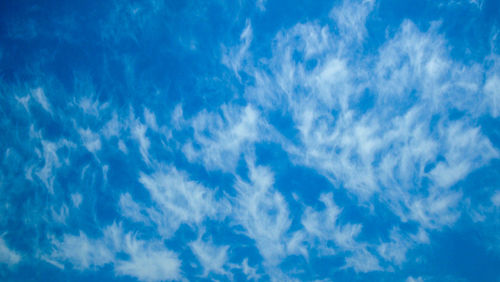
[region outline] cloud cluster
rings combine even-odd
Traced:
[[[299,139],[281,144],[294,162],[314,168],[330,180],[334,185],[347,188],[363,200],[368,200],[376,193],[405,221],[412,219],[427,227],[438,227],[455,222],[458,214],[453,211],[460,198],[460,193],[452,187],[475,169],[498,157],[498,152],[472,118],[490,113],[484,105],[489,104],[489,96],[481,93],[484,70],[477,65],[468,66],[452,60],[449,56],[444,38],[436,33],[434,25],[422,33],[411,21],[404,21],[395,35],[379,48],[378,52],[360,57],[352,51],[360,48],[365,33],[360,30],[370,6],[369,2],[347,3],[331,11],[339,33],[329,31],[329,27],[311,23],[299,24],[277,35],[273,49],[273,56],[257,66],[247,65],[245,70],[255,78],[255,84],[247,88],[246,96],[250,101],[270,110],[277,110],[292,117]],[[458,120],[452,117],[451,110],[464,111],[464,117]],[[344,33],[355,34],[352,39]]]
[[[54,239],[54,249],[49,258],[50,262],[54,262],[59,266],[63,267],[65,262],[69,262],[75,269],[82,270],[101,267],[107,264],[113,264],[114,270],[117,275],[126,275],[131,276],[143,281],[173,280],[180,278],[180,267],[181,263],[177,255],[168,249],[159,241],[137,239],[133,233],[125,233],[121,225],[113,224],[104,229],[102,238],[93,239],[89,238],[84,233],[80,232],[79,235],[73,235],[65,234],[61,241]],[[128,258],[123,260],[123,254]]]
[[[0,228],[10,231],[0,236],[0,263],[13,272],[17,266],[41,260],[63,270],[100,271],[108,267],[115,275],[132,277],[142,281],[214,279],[291,281],[342,273],[360,275],[403,270],[406,263],[423,263],[411,251],[434,242],[434,234],[453,229],[458,222],[469,220],[488,231],[499,226],[500,196],[497,185],[476,181],[480,187],[471,192],[467,179],[498,160],[498,133],[494,130],[500,114],[500,63],[494,47],[497,34],[492,34],[490,54],[478,62],[465,62],[452,55],[452,47],[440,28],[443,22],[430,22],[426,27],[405,18],[393,29],[386,28],[385,37],[374,40],[366,22],[375,21],[378,3],[371,0],[347,0],[334,4],[325,21],[303,20],[265,36],[257,33],[263,28],[252,19],[244,19],[234,46],[217,42],[216,71],[223,69],[222,79],[234,93],[203,109],[175,99],[175,86],[160,90],[164,85],[144,78],[150,74],[139,69],[144,62],[124,51],[148,38],[150,26],[162,26],[168,4],[152,1],[129,4],[112,3],[113,10],[100,25],[99,39],[113,48],[113,56],[106,57],[106,64],[127,66],[120,74],[105,73],[103,80],[83,79],[77,74],[72,88],[42,75],[23,84],[0,80],[1,92],[13,94],[0,96],[0,111],[6,117],[0,124],[9,138],[0,141],[2,149]],[[33,234],[19,250],[10,243],[11,234]],[[113,77],[127,86],[106,89],[117,96],[108,96],[100,87]],[[251,6],[264,18],[268,1],[254,1]],[[486,235],[488,248],[498,253],[498,235]],[[399,278],[409,281],[424,281],[420,274],[404,272]],[[294,169],[307,171],[306,181],[301,182]],[[195,97],[209,100],[198,88],[193,86]],[[332,270],[324,275],[317,265],[328,265]],[[188,52],[198,52],[192,43]],[[139,93],[131,98],[126,91]],[[325,180],[318,184],[313,177]],[[481,7],[483,2],[471,1]]]

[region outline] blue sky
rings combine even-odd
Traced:
[[[170,1],[3,1],[0,5],[0,157],[0,279],[8,281],[248,281],[500,281],[500,2],[493,0],[411,1],[380,0],[308,1]]]

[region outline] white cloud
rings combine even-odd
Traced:
[[[249,279],[259,279],[260,275],[257,274],[257,272],[256,268],[254,268],[248,265],[248,258],[245,258],[242,263],[242,268],[243,272],[247,277]]]
[[[83,270],[84,269],[99,267],[112,262],[114,256],[113,251],[108,248],[102,240],[89,239],[84,233],[80,232],[79,235],[64,234],[62,241],[53,241],[54,251],[51,255],[52,259],[62,262],[67,261],[71,263],[75,269]]]
[[[177,104],[173,111],[171,115],[171,123],[174,127],[174,128],[178,130],[182,128],[184,125],[185,121],[184,119],[182,106],[181,104]]]
[[[491,201],[495,206],[496,207],[500,207],[500,191],[496,191],[492,197],[491,196]]]
[[[308,249],[309,247],[306,241],[307,237],[306,238],[307,234],[306,232],[302,230],[297,230],[299,231],[294,232],[289,239],[286,244],[287,253],[290,255],[302,255],[304,258],[309,259],[309,253]],[[327,251],[331,251],[328,247]]]
[[[85,114],[97,117],[99,117],[102,111],[103,111],[109,107],[109,103],[101,103],[96,99],[90,96],[87,96],[83,97],[76,103],[78,106]],[[83,94],[87,94],[89,93],[85,93]]]
[[[244,68],[255,80],[255,85],[246,89],[246,98],[267,110],[278,110],[290,115],[298,132],[298,140],[280,141],[293,162],[311,167],[329,179],[335,186],[345,188],[359,197],[360,201],[369,201],[374,193],[405,221],[414,220],[431,229],[453,224],[460,214],[456,209],[461,196],[460,191],[453,190],[453,186],[473,171],[500,155],[471,119],[484,113],[481,94],[482,69],[476,65],[466,66],[452,60],[445,39],[437,33],[438,25],[433,23],[428,31],[422,32],[410,21],[404,21],[396,34],[380,47],[378,54],[359,57],[351,52],[352,38],[362,39],[364,33],[353,26],[362,26],[374,4],[370,1],[352,3],[348,0],[331,12],[340,29],[339,35],[331,34],[328,28],[310,23],[300,24],[276,35],[271,58],[259,61],[259,68],[249,65]],[[450,107],[471,113],[458,121],[450,121],[447,112]],[[366,95],[372,101],[367,105],[363,105]],[[418,196],[416,191],[428,193],[426,197]],[[353,9],[358,5],[363,8],[359,13]]]
[[[54,192],[54,182],[56,175],[56,169],[62,165],[57,152],[60,148],[65,147],[72,147],[75,145],[64,139],[60,139],[57,143],[41,139],[41,143],[43,151],[43,167],[36,170],[35,174],[39,177],[42,182],[51,194],[55,193]]]
[[[140,205],[132,199],[132,197],[129,193],[125,193],[120,196],[119,204],[122,215],[133,220],[133,221],[138,222],[148,223],[150,221],[149,218],[144,214],[146,213],[145,208]]]
[[[128,154],[128,149],[124,142],[121,140],[119,140],[118,143],[118,147],[121,152],[122,150],[122,153],[127,154]]]
[[[187,174],[172,167],[158,165],[154,159],[155,136],[160,130],[155,114],[146,107],[141,118],[122,119],[115,113],[99,132],[77,128],[82,142],[89,152],[101,150],[101,140],[114,138],[120,150],[126,153],[129,136],[138,143],[140,153],[149,171],[140,173],[139,181],[148,190],[153,205],[148,207],[125,193],[120,196],[119,204],[122,215],[133,221],[156,227],[163,238],[172,238],[182,224],[200,229],[207,219],[222,219],[233,208],[233,220],[255,243],[269,273],[280,277],[279,266],[287,255],[303,255],[308,261],[310,248],[316,248],[320,255],[343,254],[347,267],[359,272],[383,270],[374,252],[387,262],[401,266],[406,259],[406,252],[413,244],[430,242],[426,230],[454,224],[460,216],[461,190],[458,184],[473,171],[500,155],[473,119],[487,112],[494,117],[498,117],[499,78],[493,69],[485,75],[482,67],[461,65],[448,55],[449,47],[434,24],[425,32],[409,21],[405,21],[395,35],[371,55],[360,57],[353,45],[360,44],[367,36],[365,22],[374,6],[374,1],[345,1],[330,12],[336,24],[336,30],[314,23],[299,24],[278,34],[273,42],[271,58],[259,59],[254,67],[250,50],[254,34],[249,20],[240,36],[240,43],[223,54],[223,63],[238,76],[244,71],[254,78],[255,84],[245,90],[246,106],[227,104],[212,112],[203,111],[189,120],[184,118],[181,105],[175,108],[171,121],[174,128],[181,131],[188,124],[193,131],[193,137],[181,148],[189,162],[200,162],[207,169],[234,173],[242,155],[249,155],[258,141],[269,140],[279,142],[295,164],[311,167],[328,179],[336,188],[345,189],[363,204],[372,200],[384,203],[404,222],[409,220],[418,223],[419,233],[413,236],[393,231],[388,241],[375,246],[356,241],[362,230],[362,224],[341,223],[342,208],[335,204],[331,192],[320,195],[321,209],[305,206],[300,222],[303,229],[289,231],[292,220],[285,197],[275,189],[272,171],[248,160],[249,180],[237,176],[232,208],[223,200],[217,200],[215,191],[190,178]],[[104,236],[96,239],[81,232],[77,235],[65,234],[60,241],[54,239],[54,251],[46,260],[57,265],[67,261],[78,269],[98,268],[111,263],[118,275],[127,275],[143,280],[179,279],[181,275],[179,257],[154,238],[150,240],[123,231],[121,226],[113,225],[104,230]],[[60,148],[71,146],[69,142],[42,140],[40,132],[30,132],[30,136],[40,139],[39,164],[29,165],[25,175],[32,181],[32,170],[52,194],[58,169],[65,162],[60,155]],[[210,273],[227,274],[228,247],[199,239],[188,245],[203,267],[205,277]],[[273,130],[266,120],[267,111],[276,111],[284,116],[289,114],[297,133],[297,140],[274,139]],[[140,15],[150,15],[143,6],[120,8],[114,20],[125,18],[127,25],[139,20],[139,31],[145,24]],[[52,107],[41,87],[17,100],[26,108],[33,99],[46,111],[52,113]],[[97,116],[106,106],[91,98],[82,98],[77,105],[87,114]],[[0,260],[10,264],[17,264],[21,257],[0,239]],[[58,210],[51,207],[52,219],[64,223],[68,214],[68,206],[62,205]],[[256,268],[250,267],[246,258],[240,267],[249,278],[258,278]],[[449,108],[465,112],[459,121],[450,120]],[[82,195],[77,193],[70,195],[75,208],[81,205]],[[500,197],[496,191],[490,200],[496,207],[500,206]],[[256,3],[263,11],[264,0]],[[422,281],[408,276],[408,281]],[[125,130],[131,135],[121,136]],[[365,95],[370,102],[364,104]]]
[[[430,241],[428,234],[423,228],[419,228],[418,232],[415,234],[410,235],[410,238],[414,241],[418,243],[429,243]]]
[[[78,235],[73,235],[65,234],[62,241],[53,239],[53,251],[48,258],[53,263],[62,265],[63,263],[68,262],[77,270],[95,269],[103,266],[107,264],[113,264],[114,270],[117,275],[122,275],[131,276],[143,281],[151,281],[174,280],[181,278],[180,269],[181,262],[176,254],[166,248],[162,242],[153,240],[146,241],[137,239],[135,235],[131,233],[125,233],[121,225],[113,224],[104,229],[102,238],[95,239],[90,239],[82,232]],[[118,255],[121,253],[127,254],[126,258]]]
[[[137,240],[130,232],[122,238],[122,251],[129,255],[131,259],[125,260],[118,259],[115,263],[115,272],[120,275],[126,275],[134,277],[142,281],[155,281],[176,280],[181,278],[180,271],[181,262],[176,254],[171,251],[166,249],[164,245],[160,242],[156,242]]]
[[[261,11],[265,11],[266,7],[265,9],[265,4],[267,0],[256,0],[256,4],[257,8]]]
[[[422,277],[417,277],[415,278],[411,276],[409,276],[406,280],[406,282],[422,282],[424,281]]]
[[[350,40],[361,41],[365,36],[366,30],[365,26],[365,22],[367,17],[370,13],[373,8],[375,0],[344,0],[340,6],[334,8],[330,13],[331,17],[335,20],[341,36],[345,40]]]
[[[377,251],[381,257],[388,261],[392,262],[399,266],[406,261],[406,253],[409,248],[413,245],[413,241],[408,238],[404,237],[399,230],[393,229],[390,234],[390,241],[382,243],[377,247]]]
[[[246,235],[255,240],[258,249],[265,261],[265,265],[272,267],[278,265],[286,255],[286,235],[291,223],[287,204],[284,198],[279,192],[274,190],[272,186],[274,181],[272,173],[268,168],[256,166],[251,162],[248,162],[250,183],[248,183],[238,178],[234,188],[239,192],[235,201],[235,209],[233,213],[236,223],[244,227]]]
[[[445,133],[442,133],[443,139],[441,144],[444,148],[444,155],[445,161],[439,162],[433,170],[429,174],[438,187],[448,187],[454,184],[459,180],[463,179],[470,171],[486,163],[491,159],[498,158],[499,154],[488,139],[481,135],[479,128],[472,128],[461,122],[448,123],[445,128],[441,129]]]
[[[155,114],[152,112],[147,108],[145,108],[144,111],[144,117],[145,121],[149,128],[150,128],[155,131],[158,131],[159,128],[157,123]]]
[[[132,120],[130,127],[130,131],[133,138],[138,142],[139,142],[139,150],[143,160],[146,164],[150,165],[151,163],[151,159],[149,153],[150,141],[146,134],[148,127],[144,124],[137,120]]]
[[[328,249],[327,245],[327,241],[333,241],[338,248],[342,250],[352,250],[358,247],[359,243],[355,242],[355,237],[360,233],[362,228],[361,224],[348,224],[342,225],[338,223],[338,218],[342,210],[333,202],[333,195],[330,193],[320,195],[320,201],[324,204],[325,208],[323,211],[316,211],[309,207],[306,208],[302,217],[301,222],[304,227],[304,230],[310,238],[307,240],[319,240],[319,246],[323,249]],[[335,250],[331,250],[333,253]]]
[[[460,211],[457,209],[457,205],[462,196],[462,194],[458,192],[445,192],[437,190],[433,190],[429,196],[425,197],[416,197],[406,204],[410,210],[410,217],[418,222],[427,228],[440,228],[441,226],[450,225],[456,221],[460,215]]]
[[[204,111],[199,114],[191,121],[191,125],[194,131],[194,142],[189,142],[183,147],[183,151],[189,161],[201,161],[207,169],[220,169],[224,171],[233,171],[242,152],[244,152],[247,146],[261,139],[266,128],[266,124],[262,122],[259,112],[251,106],[242,107],[222,105],[221,110],[221,115]]]
[[[242,67],[242,65],[249,55],[248,50],[252,41],[253,35],[252,27],[251,26],[251,21],[247,20],[245,28],[240,36],[240,45],[232,48],[224,52],[222,59],[222,63],[233,70],[236,76],[240,79],[239,72]],[[258,6],[263,7],[262,0],[258,0]],[[260,2],[262,5],[259,5]]]
[[[484,86],[483,90],[487,98],[487,106],[490,110],[490,114],[495,118],[499,116],[500,114],[500,76],[497,74],[492,74],[490,75],[489,75]]]
[[[207,276],[209,273],[214,272],[212,273],[227,275],[228,273],[224,268],[228,258],[227,252],[230,246],[215,246],[211,241],[205,242],[199,238],[195,241],[190,243],[189,245],[192,251],[195,255],[203,267],[204,268],[204,272],[203,276]]]
[[[74,207],[79,208],[79,207],[81,204],[83,199],[81,194],[77,192],[78,193],[75,193],[71,194],[71,199],[74,206]]]
[[[87,129],[83,129],[79,128],[78,132],[81,138],[82,142],[85,147],[89,152],[94,153],[100,150],[101,148],[101,144],[100,135],[96,133],[95,133],[88,128]]]
[[[18,252],[13,250],[8,247],[3,237],[0,237],[0,263],[8,265],[10,267],[12,267],[16,265],[21,261],[22,257]]]
[[[118,137],[120,134],[120,132],[124,126],[123,125],[118,119],[118,116],[116,112],[114,112],[111,119],[103,126],[102,131],[103,135],[108,139],[114,136]]]
[[[51,193],[55,192],[53,188],[54,176],[53,169],[59,167],[59,160],[56,152],[57,148],[55,143],[50,142],[46,141],[42,141],[43,150],[44,154],[44,167],[37,171],[36,175],[41,179],[45,186],[49,191]]]
[[[29,102],[31,98],[31,96],[29,94],[22,97],[20,97],[16,96],[15,98],[18,102],[19,103],[23,105],[24,109],[28,112],[29,112]]]
[[[66,220],[69,215],[69,210],[66,204],[63,204],[59,209],[59,211],[56,211],[52,205],[51,210],[52,217],[56,223],[57,222],[63,224],[65,224]]]
[[[361,249],[356,251],[345,259],[346,263],[344,267],[347,268],[353,268],[357,272],[364,272],[381,271],[382,269],[376,257],[369,252],[365,249]]]
[[[52,114],[52,108],[45,94],[43,89],[39,87],[31,91],[31,94],[34,99],[41,105],[44,110]]]
[[[172,236],[181,224],[196,225],[201,224],[206,217],[213,218],[219,216],[223,216],[226,212],[226,206],[220,203],[215,200],[213,191],[194,181],[189,179],[186,174],[172,167],[159,167],[153,174],[149,175],[142,173],[139,180],[142,185],[148,190],[155,206],[147,209],[150,220],[156,224],[160,233],[164,236],[168,237]],[[137,207],[129,203],[121,206],[126,208],[127,212],[126,214],[138,216]]]

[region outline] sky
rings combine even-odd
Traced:
[[[500,2],[496,0],[403,1],[393,0],[282,0],[192,1],[188,0],[90,1],[26,1],[0,1],[0,281],[500,281]]]

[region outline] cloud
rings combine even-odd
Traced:
[[[448,123],[441,131],[446,131],[441,135],[443,136],[442,145],[445,148],[443,154],[446,161],[438,163],[434,169],[429,172],[430,178],[434,180],[435,184],[440,187],[449,187],[454,184],[459,180],[462,179],[472,170],[487,163],[491,159],[498,158],[499,154],[488,139],[481,135],[479,128],[472,128],[461,122]]]
[[[244,62],[250,54],[248,50],[252,41],[253,37],[253,32],[251,22],[247,19],[246,25],[240,36],[240,45],[233,47],[228,50],[224,49],[224,53],[222,59],[222,63],[233,70],[234,74],[240,79],[239,72],[241,69]],[[257,6],[263,8],[263,0],[258,0]]]
[[[89,152],[94,153],[100,150],[101,148],[101,142],[99,134],[97,134],[93,132],[88,128],[84,129],[78,128],[78,132],[85,147]]]
[[[120,196],[119,204],[121,213],[124,216],[136,222],[149,223],[150,221],[149,217],[144,213],[148,213],[147,212],[145,208],[133,200],[131,195],[129,193],[125,193]]]
[[[39,87],[31,91],[31,94],[34,99],[41,105],[43,109],[51,114],[52,114],[52,108],[45,94],[43,89]]]
[[[377,251],[381,257],[388,261],[392,262],[399,266],[406,261],[406,253],[409,248],[413,246],[414,242],[410,239],[403,236],[399,230],[394,228],[390,234],[390,241],[382,243],[377,247]]]
[[[265,11],[266,7],[265,9],[265,2],[266,4],[267,0],[256,0],[256,5],[257,7],[261,12]]]
[[[111,13],[98,24],[100,43],[88,50],[101,50],[104,64],[95,73],[105,97],[120,94],[118,105],[98,99],[92,84],[77,79],[70,97],[64,94],[68,80],[47,77],[53,87],[23,82],[23,87],[11,87],[3,80],[0,88],[11,94],[1,98],[4,130],[9,137],[0,142],[6,148],[0,180],[4,193],[0,212],[6,214],[0,226],[18,234],[37,231],[30,243],[39,258],[60,268],[71,266],[77,270],[102,270],[147,281],[183,279],[183,267],[202,266],[202,276],[233,278],[234,270],[250,279],[293,280],[290,276],[320,278],[324,261],[344,259],[346,264],[340,269],[362,273],[404,268],[410,248],[431,242],[433,234],[458,223],[465,209],[475,222],[495,229],[500,193],[480,186],[473,192],[490,202],[474,207],[467,177],[499,157],[495,133],[489,127],[499,115],[500,75],[492,38],[490,55],[481,62],[463,62],[455,55],[460,46],[451,46],[443,33],[447,22],[397,21],[400,27],[384,26],[375,1],[343,0],[334,6],[328,19],[309,21],[307,15],[291,28],[282,26],[270,43],[261,41],[271,37],[255,19],[274,15],[256,14],[254,3],[263,13],[266,0],[250,2],[251,18],[242,22],[241,14],[228,20],[244,25],[235,41],[222,45],[222,55],[207,59],[202,52],[213,49],[212,42],[187,54],[179,54],[174,35],[171,47],[152,50],[171,63],[174,76],[156,75],[155,57],[136,57],[143,38],[154,39],[148,31],[157,24],[171,36],[167,19],[174,12],[157,0],[131,4],[113,3]],[[186,94],[200,99],[207,69],[236,93],[222,102],[195,113]],[[301,187],[309,202],[295,194],[296,174],[288,175],[290,167],[320,175],[332,184],[316,183],[321,187]],[[184,19],[184,10],[208,16],[207,11],[223,14],[241,6],[193,5],[189,3],[171,7]],[[0,262],[10,266],[29,261],[0,238]],[[169,118],[149,103],[164,97],[176,106]],[[212,29],[188,22],[186,32],[193,43],[196,33]],[[202,85],[186,85],[185,74],[192,71]],[[85,150],[100,155],[97,169],[86,157]],[[50,195],[31,189],[26,180],[45,186]],[[101,228],[98,222],[110,222],[116,214],[125,222]],[[368,221],[375,216],[391,216],[376,227]],[[134,95],[158,89],[157,96],[144,99]],[[46,232],[53,247],[50,251],[35,250],[46,243]],[[217,238],[203,232],[215,230],[229,233]],[[212,40],[226,39],[235,27],[228,26],[228,33]],[[126,71],[114,73],[118,64],[125,63]],[[241,242],[230,239],[233,235],[249,237]],[[228,69],[218,76],[219,62]],[[18,70],[13,70],[12,77],[26,77]],[[490,185],[488,176],[477,185]],[[165,246],[178,245],[178,254]],[[126,155],[116,154],[108,149],[116,148]],[[386,38],[369,38],[384,32]],[[170,88],[183,94],[166,94]],[[26,201],[21,206],[13,200]],[[408,276],[408,281],[422,281]]]
[[[328,256],[341,255],[345,257],[345,264],[343,268],[352,268],[357,272],[369,272],[382,270],[377,259],[368,249],[369,245],[363,242],[356,241],[356,237],[362,232],[362,225],[349,223],[345,224],[340,223],[339,216],[343,210],[334,203],[332,193],[320,194],[320,202],[324,205],[324,209],[319,211],[307,206],[301,218],[303,228],[296,232],[290,242],[294,242],[295,249],[289,246],[289,253],[301,254],[308,258],[311,251],[320,256]],[[384,245],[378,248],[384,251],[382,256],[383,258],[388,247]]]
[[[373,8],[375,1],[373,0],[366,0],[356,1],[344,0],[341,5],[332,9],[330,15],[335,21],[339,30],[340,35],[344,40],[348,40],[361,41],[365,36],[366,32],[365,23],[366,19],[370,13]]]
[[[146,164],[151,165],[151,159],[148,151],[151,144],[150,140],[149,139],[146,135],[146,133],[148,128],[144,123],[143,125],[140,121],[133,119],[132,120],[130,127],[130,131],[133,139],[134,138],[139,144],[139,150],[142,157],[142,159]]]
[[[118,119],[118,116],[116,112],[113,112],[112,117],[109,121],[105,123],[102,129],[102,134],[108,139],[112,137],[119,137],[120,133],[124,126]]]
[[[16,96],[15,98],[19,104],[23,105],[23,106],[27,113],[28,111],[29,113],[29,101],[31,100],[31,96],[29,94],[22,97],[20,97]]]
[[[255,78],[255,84],[246,89],[246,98],[267,110],[277,110],[291,117],[299,139],[280,141],[292,162],[314,168],[338,187],[344,187],[365,202],[377,193],[403,221],[410,219],[433,228],[454,223],[459,215],[455,208],[461,196],[460,191],[452,190],[453,186],[473,171],[499,156],[497,150],[468,116],[456,121],[448,119],[448,108],[469,111],[473,117],[484,113],[480,94],[482,69],[474,65],[466,66],[450,59],[445,39],[437,33],[437,24],[432,25],[425,33],[421,31],[409,20],[404,21],[395,35],[382,45],[376,54],[357,57],[348,47],[352,38],[362,38],[363,33],[353,26],[363,26],[373,5],[370,1],[354,4],[347,0],[331,12],[341,30],[337,36],[325,28],[313,23],[302,23],[276,35],[271,58],[260,61],[259,67],[246,66],[247,73]],[[417,195],[416,188],[428,191],[428,197]],[[359,13],[354,9],[357,4],[364,8]]]
[[[145,108],[144,111],[144,116],[146,123],[148,126],[150,128],[155,131],[158,131],[159,128],[157,123],[155,114],[152,112],[147,108]]]
[[[5,264],[10,267],[12,267],[16,265],[21,261],[22,257],[19,253],[9,248],[3,237],[0,237],[0,262],[1,264]]]
[[[250,182],[246,182],[238,178],[235,187],[238,193],[235,199],[235,206],[233,214],[236,223],[244,228],[246,235],[254,240],[259,251],[265,261],[265,265],[272,267],[277,266],[286,255],[286,235],[291,223],[287,204],[283,196],[272,187],[274,182],[273,175],[268,168],[254,165],[252,161],[248,161],[249,173],[249,178]]]
[[[159,166],[152,175],[141,173],[139,181],[148,191],[155,206],[150,208],[141,208],[132,202],[130,197],[126,195],[122,196],[120,201],[122,209],[126,215],[136,220],[142,220],[141,211],[137,209],[143,210],[148,215],[149,219],[157,225],[158,232],[166,237],[171,237],[181,224],[187,224],[191,226],[195,226],[202,223],[205,218],[215,218],[219,216],[225,216],[226,210],[226,206],[222,203],[216,202],[213,191],[194,181],[189,179],[187,175],[172,167]]]
[[[500,191],[496,191],[492,197],[491,196],[491,201],[495,207],[500,207]]]
[[[77,235],[64,234],[62,241],[53,239],[53,251],[50,255],[50,259],[58,263],[62,263],[69,262],[77,270],[96,269],[108,264],[113,264],[113,269],[117,275],[122,275],[131,276],[143,281],[175,280],[181,278],[180,269],[181,262],[176,254],[166,248],[162,242],[153,240],[146,241],[137,239],[135,235],[131,233],[125,233],[121,225],[113,224],[103,229],[103,237],[95,239],[88,238],[85,234],[81,232]],[[126,254],[126,259],[119,255],[122,253]]]
[[[62,204],[58,211],[56,211],[52,205],[51,210],[52,217],[56,223],[65,224],[67,219],[69,215],[69,210],[66,204]]]
[[[336,250],[329,250],[327,242],[332,240],[340,250],[352,250],[358,247],[359,244],[356,242],[355,237],[361,232],[362,226],[361,224],[348,224],[342,225],[338,222],[338,218],[342,210],[333,202],[333,194],[329,193],[320,195],[320,200],[326,208],[322,211],[316,211],[309,207],[306,208],[302,217],[301,222],[304,227],[304,232],[309,236],[309,240],[313,240],[313,246],[315,246],[314,241],[318,240],[319,249],[323,249],[330,252],[326,253],[334,253]]]
[[[484,92],[487,96],[489,99],[489,104],[491,115],[496,118],[500,115],[500,89],[500,79],[498,75],[494,74],[487,78],[486,82],[484,86]]]
[[[497,118],[500,114],[500,56],[496,53],[495,46],[497,46],[494,41],[498,41],[499,35],[498,31],[495,31],[490,40],[491,49],[491,53],[485,60],[485,65],[488,66],[482,91],[483,91],[485,97],[483,97],[486,109],[492,117]]]
[[[74,144],[65,139],[62,139],[57,142],[53,142],[42,139],[40,140],[42,147],[42,154],[39,154],[39,156],[43,162],[43,167],[36,169],[35,173],[39,178],[47,189],[52,195],[54,192],[54,181],[56,177],[56,169],[62,165],[57,152],[60,148],[67,147],[71,148],[74,147]],[[31,176],[30,169],[27,174],[27,179],[32,179]]]
[[[99,100],[91,96],[85,96],[81,98],[76,103],[77,105],[85,114],[93,116],[97,118],[98,117],[110,106],[110,103],[100,103]],[[92,88],[90,89],[86,89],[83,91],[93,93],[94,91]],[[84,95],[88,95],[88,93],[81,93]],[[82,84],[90,84],[88,83],[79,83]],[[87,86],[85,87],[89,87],[91,86]],[[81,88],[82,86],[78,87]]]
[[[346,257],[345,261],[346,261],[344,268],[353,268],[357,272],[361,272],[363,273],[375,271],[379,271],[383,270],[379,264],[377,258],[365,249],[361,249],[356,251],[350,256]]]
[[[190,248],[197,258],[203,267],[204,271],[203,276],[207,276],[209,273],[213,273],[226,275],[229,273],[223,269],[228,259],[227,253],[229,246],[217,246],[210,242],[202,241],[200,237],[196,241],[189,243]]]
[[[82,270],[92,268],[99,267],[112,262],[114,254],[106,245],[104,241],[89,239],[84,233],[80,232],[78,235],[64,234],[62,241],[54,241],[53,243],[55,251],[50,255],[52,259],[62,262],[67,261],[71,263],[75,269]]]
[[[125,260],[118,259],[115,263],[115,272],[120,275],[126,275],[134,277],[142,281],[153,281],[176,280],[181,278],[180,270],[181,262],[176,254],[171,251],[166,249],[164,245],[160,242],[156,242],[137,240],[131,233],[127,233],[124,238],[120,238],[122,241],[123,247],[122,251],[129,255],[131,259]]]
[[[220,108],[221,114],[203,111],[196,116],[191,122],[191,126],[194,131],[194,140],[185,144],[182,150],[190,162],[201,161],[207,169],[211,170],[218,169],[229,172],[234,170],[241,153],[245,151],[247,147],[263,138],[266,127],[266,123],[262,121],[258,111],[252,106],[241,107],[230,105],[224,105]]]
[[[242,268],[243,272],[247,277],[249,279],[259,279],[260,275],[257,274],[257,270],[254,268],[249,266],[248,263],[248,258],[245,258],[242,262]]]
[[[144,113],[143,117],[144,123],[138,118],[134,116],[133,108],[130,108],[129,118],[123,124],[113,116],[112,120],[109,121],[106,127],[106,131],[109,136],[119,136],[120,130],[124,129],[128,129],[132,138],[139,143],[139,151],[142,157],[142,159],[148,166],[152,166],[155,160],[150,154],[149,150],[153,141],[151,134],[156,133],[160,133],[167,137],[171,133],[163,126],[158,125],[155,114],[147,108],[144,108]],[[122,140],[119,140],[119,149],[126,154],[127,150]]]
[[[83,200],[82,195],[80,193],[76,192],[76,193],[71,194],[71,199],[74,207],[79,208],[79,207],[81,204]]]
[[[422,282],[424,281],[422,277],[417,277],[415,278],[411,276],[409,276],[406,280],[406,282]]]

